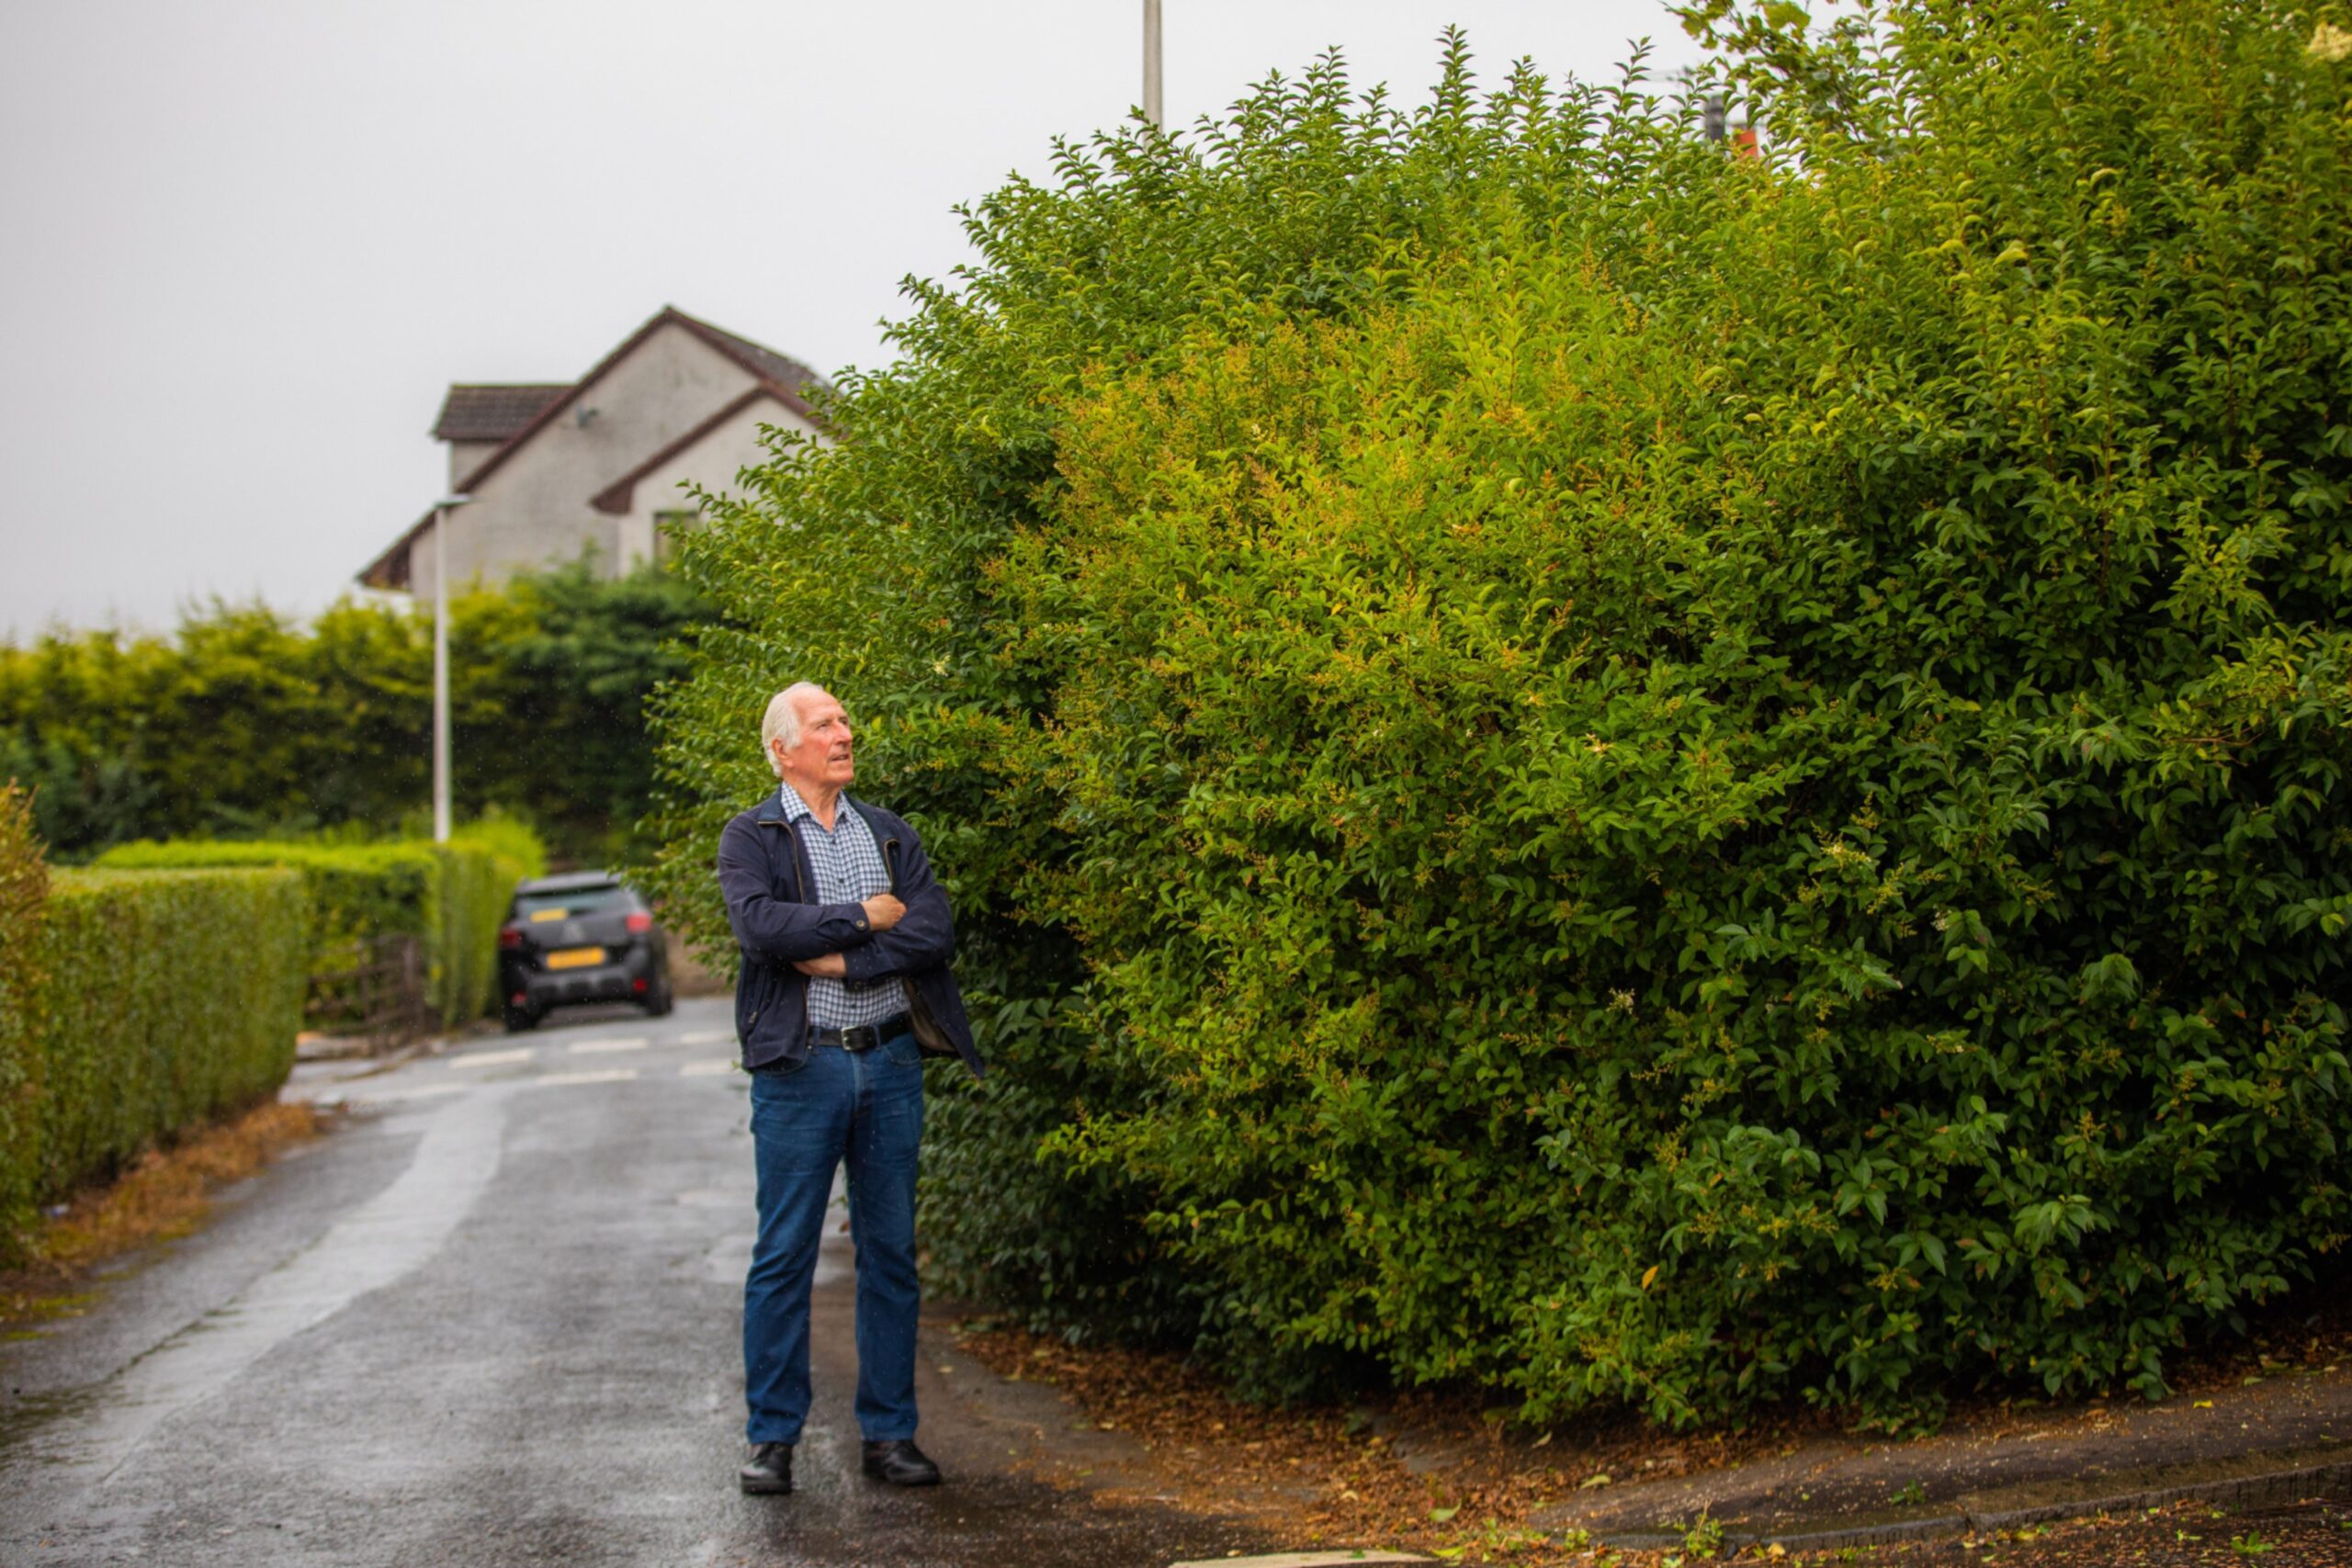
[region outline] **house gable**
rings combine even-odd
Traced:
[[[822,378],[790,358],[665,306],[575,383],[453,387],[435,430],[452,441],[454,473],[459,437],[481,438],[511,423],[513,428],[454,479],[472,502],[452,513],[447,544],[452,580],[503,575],[519,568],[569,559],[592,547],[613,568],[651,549],[650,525],[633,526],[628,495],[636,479],[686,457],[718,458],[713,440],[757,403],[771,423],[818,425],[810,397],[826,389]],[[428,541],[434,515],[429,512],[360,574],[361,582],[379,588],[420,589],[430,581],[431,562],[411,558],[418,544]],[[740,451],[754,423],[746,422],[721,444]],[[620,504],[609,505],[618,485]]]
[[[593,504],[614,517],[618,561],[623,570],[662,552],[664,520],[699,510],[690,489],[718,490],[731,483],[742,469],[766,461],[770,455],[765,437],[766,427],[795,428],[821,440],[823,434],[762,387],[749,392],[598,493]]]
[[[567,411],[582,405],[595,389],[664,329],[674,329],[689,334],[764,386],[789,409],[814,424],[818,416],[806,396],[808,390],[827,389],[821,378],[797,361],[665,306],[563,395],[553,400],[461,481],[460,491],[471,491]]]
[[[780,402],[766,387],[753,387],[714,412],[709,419],[654,453],[594,496],[591,503],[598,510],[613,515],[626,515],[633,512],[636,489],[642,482],[656,476],[662,469],[700,455],[696,450],[720,431],[760,404]]]

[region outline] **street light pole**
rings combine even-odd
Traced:
[[[450,715],[447,637],[447,558],[446,533],[450,513],[470,501],[470,495],[447,496],[436,504],[434,533],[435,546],[433,770],[432,784],[435,841],[443,844],[450,839],[452,828],[450,776]]]
[[[1161,0],[1143,0],[1143,111],[1148,119],[1157,128],[1164,129],[1161,82],[1162,72],[1161,19]]]

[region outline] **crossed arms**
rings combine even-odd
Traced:
[[[945,964],[954,953],[953,916],[945,892],[937,883],[921,844],[910,832],[899,867],[898,896],[883,893],[863,901],[812,906],[775,897],[768,878],[770,847],[758,838],[763,831],[779,835],[774,851],[792,852],[781,829],[736,821],[722,835],[718,856],[718,877],[736,939],[747,953],[792,964],[805,973],[863,983],[906,976]]]

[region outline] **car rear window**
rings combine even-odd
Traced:
[[[520,894],[515,898],[515,919],[525,921],[563,919],[590,914],[616,912],[636,908],[636,901],[628,888],[617,884],[566,890]]]

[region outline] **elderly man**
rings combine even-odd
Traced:
[[[751,1460],[739,1472],[744,1493],[790,1493],[792,1456],[810,1404],[809,1307],[813,1274],[834,1171],[845,1159],[855,1263],[856,1407],[866,1475],[898,1485],[936,1484],[940,1472],[915,1444],[914,1363],[919,1296],[913,1233],[918,1151],[923,1119],[922,1053],[959,1055],[976,1077],[981,1068],[948,961],[954,945],[951,909],[914,831],[899,817],[844,794],[854,774],[852,729],[841,705],[821,688],[803,682],[775,696],[762,723],[762,748],[781,782],[779,792],[733,818],[721,835],[718,873],[741,954],[735,1021],[751,1081],[759,1221],[745,1296],[744,1347]]]

